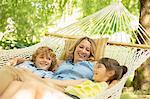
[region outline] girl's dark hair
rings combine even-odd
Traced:
[[[104,65],[106,68],[106,70],[114,70],[115,72],[115,74],[111,77],[109,77],[111,78],[107,81],[110,82],[114,80],[118,80],[122,78],[123,76],[127,71],[127,67],[122,65],[122,66],[119,64],[117,60],[109,58],[100,58],[102,59],[98,60],[98,63],[103,64],[104,64]]]

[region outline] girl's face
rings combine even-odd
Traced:
[[[110,73],[106,68],[104,65],[105,64],[96,63],[94,66],[94,71],[93,80],[97,82],[105,82],[113,75],[110,75]]]
[[[42,54],[38,54],[36,57],[35,62],[36,67],[39,68],[46,70],[48,70],[48,69],[51,65],[52,61],[51,57],[47,55],[40,53]]]
[[[78,62],[79,61],[86,61],[90,56],[91,48],[91,44],[88,40],[84,40],[80,42],[80,43],[76,48],[74,52],[74,63]]]

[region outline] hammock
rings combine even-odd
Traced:
[[[26,48],[10,50],[4,50],[0,51],[0,66],[2,66],[11,58],[16,57],[31,58],[32,53],[39,47],[42,46],[48,46],[52,48],[56,53],[57,57],[63,57],[61,56],[65,51],[66,48],[67,50],[71,43],[67,43],[69,42],[73,42],[70,40],[74,40],[80,37],[84,36],[88,36],[94,39],[97,39],[97,52],[96,50],[97,59],[101,57],[107,57],[115,59],[122,65],[124,65],[128,67],[128,71],[123,77],[116,85],[109,89],[97,95],[94,99],[109,99],[107,98],[115,99],[119,99],[120,96],[125,83],[128,77],[150,56],[150,54],[149,50],[150,46],[146,45],[147,44],[146,40],[150,40],[148,34],[145,30],[139,23],[136,27],[132,25],[132,21],[137,21],[135,17],[129,13],[127,9],[123,6],[121,2],[117,2],[112,4],[101,10],[96,13],[84,18],[83,19],[64,28],[58,30],[53,33],[46,33],[47,38],[41,42],[35,45]],[[107,43],[106,41],[108,40],[102,38],[106,37],[106,34],[109,34],[109,38],[110,37],[116,33],[121,34],[122,32],[129,35],[130,42],[128,43],[123,43],[122,41],[118,42],[114,42],[109,39]],[[145,44],[145,45],[142,45],[142,43],[138,38],[139,35],[140,37]],[[135,40],[139,43],[140,44],[135,44]]]

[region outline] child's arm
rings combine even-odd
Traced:
[[[22,58],[16,57],[11,59],[5,64],[9,66],[14,66],[18,64],[25,62],[23,61],[28,61],[29,59]]]

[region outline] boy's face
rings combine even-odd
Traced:
[[[106,67],[105,68],[104,64],[96,63],[94,66],[94,71],[93,80],[97,82],[103,82],[104,80],[104,82],[108,80],[108,77],[107,72],[108,74]]]
[[[36,67],[39,68],[46,70],[48,70],[48,69],[51,65],[52,61],[51,57],[48,55],[44,54],[40,53],[42,54],[38,54],[36,57],[35,62]]]

